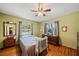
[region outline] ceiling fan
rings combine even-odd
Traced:
[[[46,12],[50,12],[52,10],[50,9],[45,9],[43,8],[41,3],[38,3],[38,9],[36,10],[32,10],[32,12],[36,12],[38,13],[34,16],[46,16],[45,13]]]

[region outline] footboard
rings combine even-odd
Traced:
[[[48,47],[48,41],[46,37],[44,38],[40,41],[40,53]]]

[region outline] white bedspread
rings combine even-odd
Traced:
[[[23,35],[25,36],[21,36],[20,39],[20,46],[22,50],[22,55],[29,55],[27,54],[27,50],[30,46],[35,45],[36,45],[36,50],[38,50],[40,46],[38,45],[40,45],[39,42],[43,39],[32,35],[27,36]]]

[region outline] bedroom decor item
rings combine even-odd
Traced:
[[[37,14],[34,16],[46,16],[46,14],[44,13],[49,12],[52,10],[48,8],[46,9],[45,10],[42,4],[43,3],[38,3],[38,7],[37,10],[32,10],[32,12],[36,12]]]
[[[3,36],[8,36],[6,35],[12,34],[14,37],[16,34],[16,23],[11,22],[7,21],[9,22],[3,22]]]
[[[62,26],[62,32],[67,32],[67,26]]]

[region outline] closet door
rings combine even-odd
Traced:
[[[79,57],[79,32],[77,32],[77,54]]]

